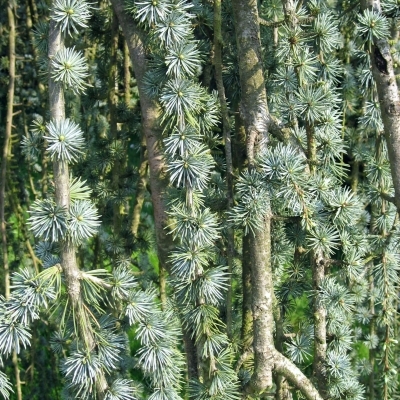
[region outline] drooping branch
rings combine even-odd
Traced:
[[[142,85],[144,75],[146,71],[146,54],[141,34],[132,18],[127,15],[124,9],[123,1],[119,0],[111,0],[114,11],[117,16],[125,38],[128,47],[133,69],[138,85],[142,118],[142,129],[145,137],[148,156],[150,179],[150,185],[154,214],[158,255],[161,268],[167,268],[167,259],[169,251],[172,247],[172,240],[166,231],[167,221],[166,206],[164,202],[164,194],[167,184],[165,173],[166,168],[160,147],[161,130],[158,121],[159,111],[156,103],[149,98],[144,91]]]
[[[165,192],[168,182],[165,172],[166,168],[160,147],[161,131],[158,121],[159,111],[157,104],[148,97],[142,87],[144,75],[146,71],[146,54],[142,34],[131,17],[125,12],[123,0],[111,0],[114,11],[117,16],[128,47],[134,73],[138,86],[142,119],[142,131],[146,142],[146,146],[150,176],[149,180],[153,207],[157,244],[157,252],[159,261],[160,275],[160,280],[165,279],[165,271],[168,271],[168,255],[173,246],[171,235],[167,235],[166,227],[167,225],[167,217],[165,200]],[[189,379],[196,378],[198,369],[197,362],[197,356],[193,350],[196,348],[190,331],[184,330],[183,337],[188,367]]]

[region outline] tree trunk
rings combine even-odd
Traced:
[[[6,185],[7,175],[7,166],[10,155],[12,127],[13,126],[15,82],[16,63],[15,44],[16,36],[14,12],[11,1],[8,3],[7,10],[9,29],[9,81],[7,95],[7,106],[6,125],[1,165],[0,188],[0,220],[1,228],[2,248],[4,275],[5,296],[8,300],[10,296],[10,274],[8,258],[7,231],[5,216]],[[22,394],[20,372],[17,353],[14,349],[12,357],[12,361],[14,368],[17,399],[22,400]]]
[[[60,244],[61,252],[61,264],[66,284],[70,302],[78,327],[79,339],[89,351],[93,350],[95,346],[95,342],[90,322],[90,318],[86,313],[81,295],[80,279],[81,275],[77,264],[76,255],[76,247],[68,240],[62,240]],[[55,197],[56,204],[68,210],[70,205],[69,182],[69,171],[68,164],[64,161],[54,161],[53,166]],[[51,64],[50,62],[49,94],[50,116],[51,120],[56,121],[62,121],[65,117],[65,104],[62,83],[54,81],[51,77]],[[48,54],[50,61],[64,46],[64,42],[61,31],[54,20],[50,20],[49,33]],[[107,382],[103,373],[98,378],[96,384],[96,391],[99,400],[104,399]]]
[[[272,385],[272,371],[274,364],[273,356],[274,348],[274,344],[273,333],[274,329],[273,310],[273,291],[271,261],[271,256],[270,215],[266,215],[263,229],[254,234],[250,234],[249,253],[249,258],[252,264],[251,271],[252,307],[253,323],[254,372],[250,383],[252,387],[251,390],[260,393]]]
[[[117,16],[113,12],[111,24],[111,41],[109,58],[108,81],[108,88],[107,99],[109,116],[110,132],[111,136],[114,141],[118,141],[117,105],[118,103],[118,89],[117,85],[118,73],[118,62],[117,58],[119,35],[119,28]],[[115,194],[119,189],[120,173],[123,168],[124,160],[122,154],[120,154],[114,158],[112,170],[111,186]],[[121,206],[118,202],[113,205],[113,229],[114,235],[118,236],[121,229]]]
[[[260,35],[259,31],[257,1],[253,0],[242,1],[234,0],[233,5],[238,52],[240,80],[242,97],[241,98],[240,113],[243,120],[246,133],[246,150],[249,169],[253,168],[255,160],[255,148],[256,142],[264,132],[259,128],[266,128],[265,123],[268,117],[268,113],[264,80],[262,67]],[[273,294],[272,277],[270,262],[271,241],[270,234],[270,216],[265,216],[264,229],[248,235],[244,240],[248,247],[244,252],[248,252],[251,263],[252,306],[253,326],[254,373],[251,378],[249,392],[260,393],[272,386],[272,375],[273,363],[272,352],[274,348],[273,339],[273,329],[272,298]]]
[[[8,258],[7,239],[6,228],[5,211],[7,166],[10,155],[10,149],[13,119],[13,110],[15,86],[15,68],[16,64],[15,51],[15,33],[14,12],[10,2],[7,8],[9,27],[9,80],[7,96],[7,105],[6,126],[3,147],[3,151],[1,165],[0,188],[0,216],[2,243],[3,262],[4,274],[5,295],[8,299],[10,295],[10,276]]]
[[[390,45],[387,39],[375,39],[370,55],[373,76],[375,80],[380,106],[381,114],[387,145],[395,194],[395,205],[400,212],[400,98],[390,50]],[[365,2],[361,1],[362,8],[371,8],[378,12],[381,12],[380,0],[369,0]]]
[[[327,313],[319,292],[325,277],[325,261],[321,253],[311,252],[310,260],[311,259],[313,275],[313,287],[316,294],[314,300],[314,350],[313,373],[314,374],[317,386],[323,398],[326,398],[327,394],[327,380],[324,371],[325,366],[327,349],[326,333],[326,319]]]
[[[243,351],[246,351],[252,344],[253,338],[252,333],[253,327],[252,304],[252,297],[251,274],[251,267],[252,261],[250,257],[249,251],[250,241],[251,240],[250,235],[243,236],[242,264],[242,315],[241,338],[241,342]]]
[[[132,215],[131,226],[131,232],[134,238],[138,237],[138,232],[140,224],[140,217],[142,209],[146,191],[147,178],[148,172],[148,166],[146,146],[146,141],[143,135],[141,142],[141,151],[139,171],[139,176],[136,189],[135,198]]]
[[[264,215],[264,225],[263,229],[247,235],[249,240],[247,244],[249,257],[251,261],[251,282],[253,325],[254,371],[246,391],[257,396],[272,386],[272,374],[274,370],[300,389],[304,396],[310,400],[318,400],[322,399],[313,385],[298,368],[275,349],[273,338],[274,321],[273,316],[273,291],[271,261],[271,215]],[[243,121],[246,134],[246,150],[249,169],[255,168],[256,143],[263,141],[265,145],[267,141],[267,133],[271,120],[268,109],[265,88],[265,84],[262,66],[261,49],[257,0],[232,0],[235,23],[236,37],[238,51],[241,94],[240,114]]]
[[[270,120],[267,103],[264,78],[263,74],[258,11],[256,0],[233,0],[233,8],[235,23],[236,38],[238,53],[241,93],[240,114],[243,120],[246,133],[246,150],[248,164],[251,168],[254,164],[254,159],[256,152],[256,142],[266,138],[263,135],[267,133]]]

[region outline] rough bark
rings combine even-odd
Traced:
[[[278,303],[276,297],[274,299],[274,308],[275,332],[275,349],[281,353],[283,352],[284,337],[283,316],[283,310]],[[275,372],[275,381],[276,387],[275,400],[291,400],[293,399],[288,382],[283,376]]]
[[[270,120],[266,98],[265,83],[263,73],[259,25],[258,20],[257,0],[243,0],[245,1],[232,0],[235,23],[235,29],[239,63],[239,68],[241,92],[240,113],[243,120],[246,133],[246,149],[248,165],[251,167],[254,163],[257,141],[264,139],[263,134],[267,133]]]
[[[322,252],[316,252],[312,251],[310,254],[310,261],[312,269],[313,289],[315,294],[313,307],[314,315],[314,348],[313,373],[318,388],[323,398],[327,398],[327,376],[323,373],[327,355],[327,334],[326,325],[327,313],[319,292],[325,278],[325,260]],[[317,167],[317,153],[314,126],[307,121],[306,123],[307,143],[307,159],[311,175],[315,175]]]
[[[400,98],[390,50],[390,45],[387,39],[376,39],[372,47],[370,55],[373,76],[375,80],[380,106],[382,120],[384,127],[385,136],[387,143],[392,178],[395,191],[395,204],[398,210],[400,210]],[[381,12],[380,0],[370,0],[365,2],[361,1],[362,8],[371,8],[378,12]]]
[[[264,77],[262,68],[260,34],[258,20],[257,1],[250,0],[244,1],[233,0],[233,7],[238,51],[241,94],[240,114],[243,120],[246,136],[246,152],[249,169],[254,167],[256,148],[256,142],[267,129],[267,124],[269,116],[267,106]],[[270,263],[271,240],[270,235],[270,216],[266,216],[263,230],[248,234],[244,242],[248,247],[243,249],[251,261],[251,279],[252,301],[253,331],[254,368],[248,392],[260,393],[272,385],[272,375],[273,363],[272,352],[274,348],[273,337],[273,329],[274,325],[272,310],[273,291],[272,282],[272,273]]]
[[[248,235],[243,237],[242,264],[242,300],[242,315],[241,338],[241,342],[243,351],[246,351],[252,344],[253,337],[252,336],[253,321],[252,308],[252,298],[251,275],[251,267],[252,261],[249,254],[250,236]]]
[[[130,61],[129,50],[126,42],[124,39],[124,98],[125,102],[128,107],[130,106],[131,93],[130,92],[130,82],[131,78],[130,65]]]
[[[185,352],[186,356],[187,366],[187,375],[188,381],[199,378],[198,358],[197,347],[193,339],[192,340],[193,334],[189,329],[183,328],[183,339]]]
[[[110,134],[114,141],[118,141],[117,105],[118,103],[118,89],[117,85],[118,73],[118,65],[117,54],[118,50],[119,28],[117,16],[113,12],[111,26],[111,37],[108,72],[108,90],[107,99],[109,115]],[[120,153],[113,161],[112,174],[112,181],[111,186],[116,193],[119,189],[120,174],[124,163],[123,157]],[[113,231],[115,235],[119,235],[121,228],[121,205],[118,203],[113,205]]]
[[[136,189],[135,200],[132,214],[131,227],[131,232],[133,237],[137,238],[140,221],[140,217],[146,191],[147,178],[148,172],[148,163],[145,143],[146,143],[144,136],[143,135],[141,145],[141,158],[139,170],[139,176]]]
[[[274,345],[273,332],[274,328],[273,311],[273,291],[271,261],[270,215],[265,215],[264,228],[254,235],[250,233],[249,256],[252,263],[251,272],[252,300],[253,328],[254,370],[251,380],[252,391],[261,392],[267,388],[272,386],[272,371],[274,364],[273,357]]]
[[[368,390],[369,388],[368,399],[371,400],[375,400],[375,379],[376,349],[369,349],[369,360],[371,367],[371,371],[369,375],[368,382]],[[372,316],[370,323],[370,335],[372,336],[376,334],[376,326],[375,303],[375,299],[371,296],[370,303],[370,312]],[[369,278],[369,285],[370,293],[373,293],[374,287],[373,264],[371,261],[368,265],[369,273],[370,273]]]
[[[322,398],[312,384],[296,366],[275,349],[273,339],[273,291],[271,261],[271,216],[268,212],[264,217],[264,226],[262,230],[248,234],[247,249],[251,263],[251,278],[253,327],[254,371],[246,391],[255,395],[259,395],[272,385],[272,371],[280,374],[300,389],[307,399],[320,400]],[[268,111],[262,65],[257,0],[232,0],[235,23],[236,39],[238,51],[241,94],[240,114],[243,121],[246,134],[246,147],[249,170],[254,167],[256,151],[256,140],[262,140],[266,143],[266,134],[271,123],[271,118]]]

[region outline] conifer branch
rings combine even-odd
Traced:
[[[84,344],[85,350],[91,352],[95,346],[95,342],[91,325],[82,296],[80,279],[81,275],[77,264],[76,255],[76,247],[68,237],[60,240],[61,252],[61,264],[65,279],[71,306],[78,326],[78,335]],[[68,162],[63,159],[55,159],[53,163],[54,182],[55,192],[55,202],[57,206],[68,210],[70,206],[70,176]],[[64,122],[65,118],[65,104],[63,87],[61,82],[57,81],[53,78],[52,69],[54,68],[50,62],[49,85],[49,95],[50,117],[55,124]],[[49,30],[48,56],[51,61],[58,52],[63,50],[64,46],[64,40],[56,20],[51,19]],[[99,400],[104,399],[107,383],[103,372],[99,372],[96,382],[96,389]]]

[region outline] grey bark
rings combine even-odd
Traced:
[[[91,328],[90,319],[85,310],[80,288],[80,273],[76,258],[76,247],[68,240],[62,240],[60,244],[61,250],[61,264],[66,284],[69,297],[77,323],[78,329],[78,333],[85,346],[89,351],[93,350],[95,346],[95,342]],[[49,47],[48,54],[50,62],[49,93],[50,118],[54,121],[62,121],[65,117],[65,104],[62,83],[53,81],[51,77],[51,61],[55,54],[63,48],[64,42],[60,29],[52,19],[49,28]],[[53,167],[55,194],[55,200],[56,204],[68,210],[70,202],[69,185],[69,171],[68,164],[63,161],[54,161]],[[104,399],[107,382],[103,373],[98,378],[96,384],[96,391],[99,400]]]
[[[263,229],[249,235],[248,251],[251,262],[251,275],[253,326],[254,371],[246,392],[259,395],[272,385],[272,371],[282,375],[301,390],[307,399],[318,400],[322,399],[313,385],[296,366],[275,349],[273,338],[274,323],[273,318],[273,291],[271,261],[271,215],[265,215]],[[271,117],[268,110],[263,72],[257,0],[232,0],[235,23],[236,39],[238,51],[241,94],[240,114],[243,121],[246,134],[246,146],[248,165],[250,169],[255,166],[256,144],[258,139],[266,141],[265,135],[271,123]]]
[[[274,351],[274,344],[273,333],[274,329],[273,310],[273,285],[272,280],[271,255],[270,215],[265,216],[263,229],[258,232],[254,235],[250,234],[249,256],[252,263],[251,270],[252,302],[253,326],[254,371],[251,380],[252,391],[261,392],[267,388],[272,386],[272,372],[274,365],[273,355]]]
[[[395,205],[400,212],[400,98],[390,50],[390,46],[387,39],[375,39],[370,55],[372,67],[372,71],[376,84],[380,106],[382,120],[384,127],[385,136],[387,143],[392,178],[395,191]],[[370,0],[365,2],[361,2],[363,8],[371,8],[378,12],[381,12],[380,0]]]
[[[327,313],[319,292],[325,277],[325,261],[321,253],[312,252],[311,257],[313,280],[313,287],[316,294],[314,300],[314,350],[313,371],[318,389],[323,398],[327,398],[327,382],[326,375],[324,374],[324,370],[326,359],[327,347],[326,334],[327,336],[326,325],[326,321]]]

